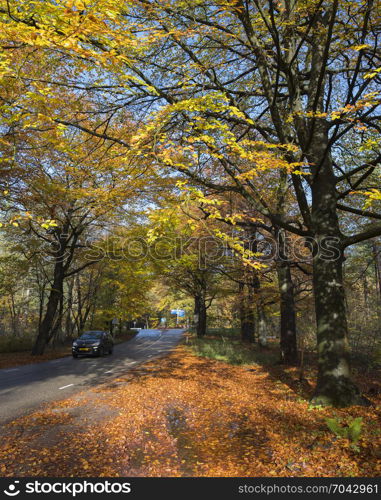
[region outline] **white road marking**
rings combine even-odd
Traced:
[[[114,370],[109,370],[104,373],[112,373],[113,371]]]
[[[69,387],[75,385],[73,383],[71,384],[69,384],[59,388],[59,390],[61,390]]]
[[[136,350],[135,352],[139,352],[143,350],[143,351],[146,350],[146,347],[150,347],[151,346],[162,339],[162,334],[160,334],[158,338],[153,341],[149,343],[148,342],[141,348]]]
[[[7,369],[3,371],[5,372],[10,372],[19,370],[19,368],[10,368],[12,369]]]

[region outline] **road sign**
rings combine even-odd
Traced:
[[[172,309],[171,312],[172,315],[177,315],[179,317],[184,317],[185,315],[185,311],[181,309]]]

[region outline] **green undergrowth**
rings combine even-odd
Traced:
[[[190,337],[189,344],[192,350],[196,355],[225,362],[234,365],[249,365],[254,364],[267,365],[276,363],[278,356],[277,352],[271,349],[263,349],[256,344],[250,345],[244,345],[238,340],[231,339],[222,336],[214,338],[207,337],[203,338]]]

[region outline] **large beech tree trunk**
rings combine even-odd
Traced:
[[[53,281],[47,301],[45,315],[40,323],[37,337],[32,351],[32,355],[42,355],[46,346],[54,334],[61,327],[62,313],[63,295],[64,281],[67,276],[67,271],[72,261],[76,246],[75,246],[80,233],[74,230],[71,237],[67,236],[71,225],[68,220],[62,228],[56,228],[56,239],[54,243],[54,251],[52,254],[54,257]]]
[[[58,258],[55,264],[54,273],[54,277],[51,290],[48,297],[46,311],[42,321],[39,326],[38,334],[32,351],[32,355],[39,355],[43,354],[46,345],[51,337],[55,318],[58,310],[63,292],[64,272],[64,267],[62,259]]]
[[[330,155],[328,153],[328,137],[325,123],[318,120],[314,132],[314,141],[310,148],[311,154],[309,160],[313,166],[312,201],[312,226],[314,239],[313,276],[313,282],[317,328],[318,376],[316,387],[312,402],[316,404],[339,406],[348,406],[365,402],[351,378],[345,299],[343,281],[343,259],[342,236],[339,226],[336,203],[335,179]]]
[[[336,260],[326,260],[316,255],[314,259],[314,278],[313,278],[317,324],[318,375],[317,384],[313,398],[313,402],[317,404],[340,406],[346,406],[362,402],[357,388],[351,378],[348,343],[344,291],[342,275],[342,256]]]

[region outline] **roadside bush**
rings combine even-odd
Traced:
[[[14,336],[5,336],[0,336],[0,353],[14,352],[18,352],[31,350],[34,342],[34,338],[29,335],[25,335],[18,337]]]
[[[336,418],[326,418],[326,422],[327,426],[331,432],[340,438],[348,439],[350,443],[351,448],[356,451],[359,451],[357,444],[360,438],[362,430],[363,421],[362,417],[357,417],[359,418],[354,418],[348,421],[346,425],[342,425],[341,421]]]
[[[276,362],[277,356],[275,352],[261,350],[257,345],[250,346],[242,345],[240,341],[223,338],[219,339],[213,339],[203,338],[205,339],[192,338],[190,344],[193,351],[196,355],[226,362],[234,365],[257,364],[272,364]]]

